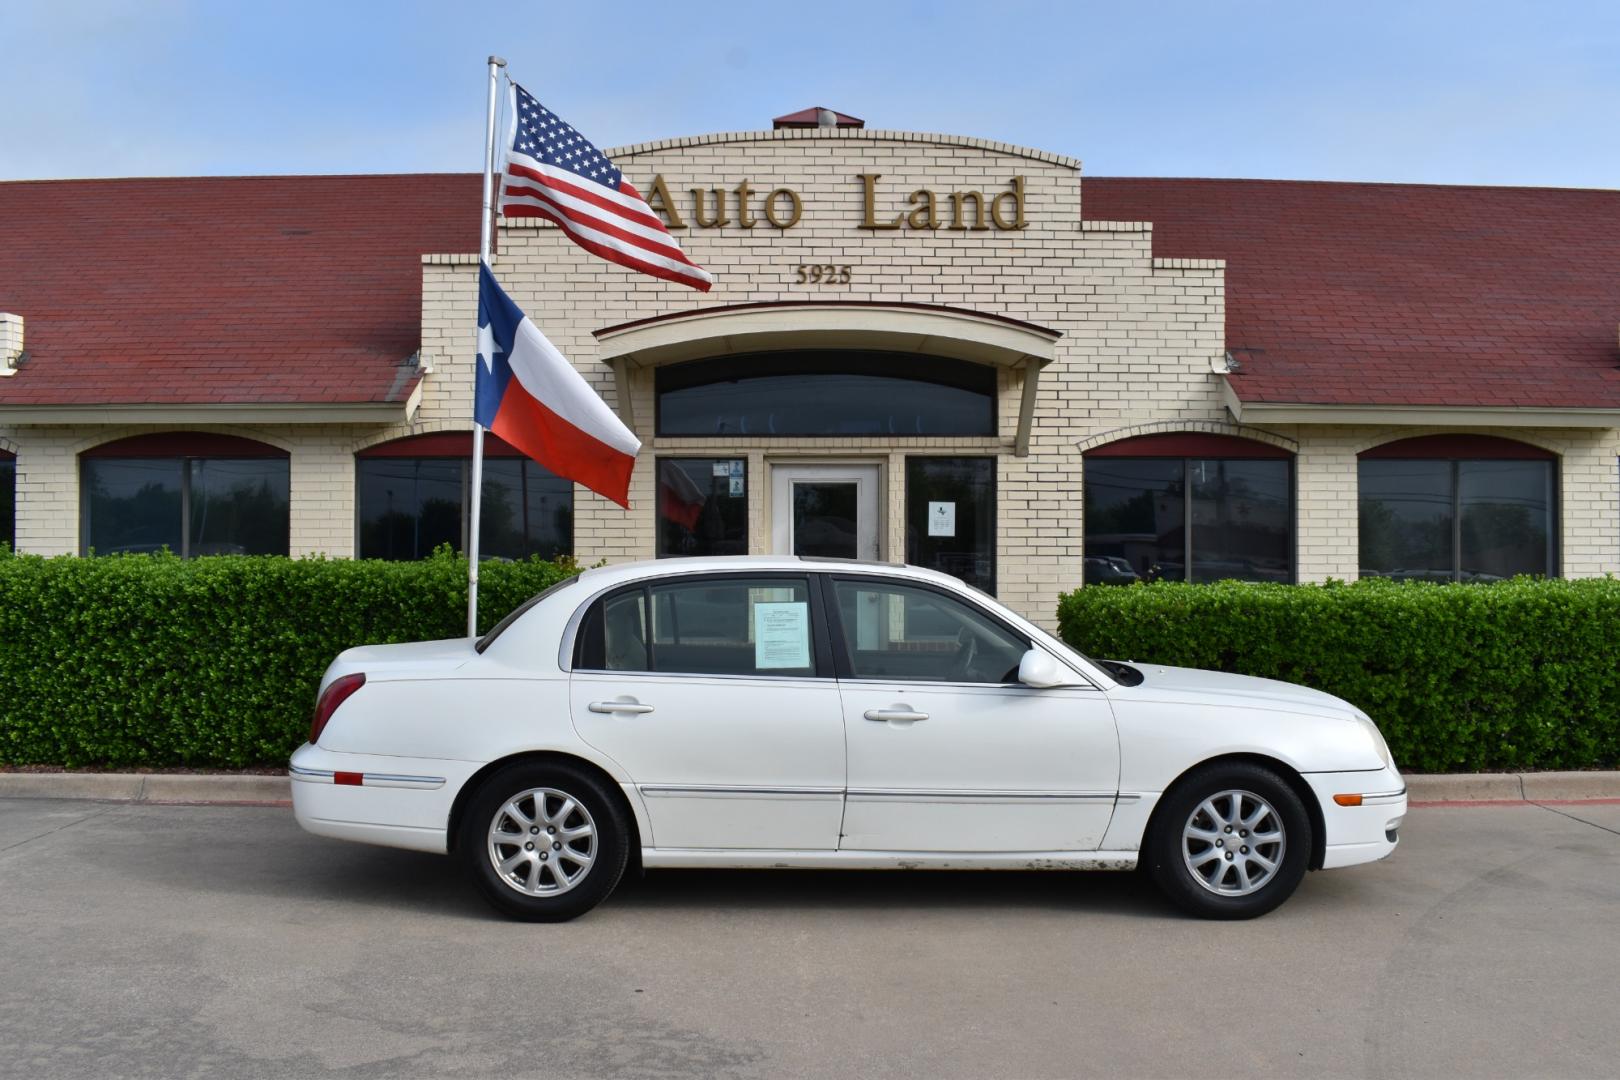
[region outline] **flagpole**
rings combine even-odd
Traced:
[[[488,90],[486,120],[486,142],[484,166],[480,239],[480,265],[487,264],[491,257],[495,187],[496,135],[499,73],[507,64],[503,58],[491,55],[488,59]],[[469,638],[477,638],[477,614],[484,441],[485,429],[477,422],[475,413],[473,436],[468,551],[469,562],[468,579],[467,633]],[[478,360],[475,350],[474,361],[475,386]],[[475,338],[477,331],[477,318],[475,314]]]

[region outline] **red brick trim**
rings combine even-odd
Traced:
[[[1554,460],[1557,454],[1530,444],[1497,436],[1478,434],[1438,434],[1400,439],[1375,446],[1361,452],[1358,457],[1364,459],[1449,459],[1486,460]]]
[[[1110,442],[1086,451],[1086,457],[1130,457],[1260,459],[1286,460],[1294,456],[1289,451],[1281,447],[1236,436],[1205,433],[1174,433],[1136,436]]]
[[[470,458],[472,454],[472,433],[468,431],[447,431],[405,437],[373,445],[357,451],[356,456],[360,458]],[[522,457],[522,453],[492,433],[485,433],[485,457]]]
[[[255,440],[227,434],[182,431],[145,434],[115,440],[88,448],[80,454],[85,458],[163,458],[186,457],[222,458],[289,458],[286,450]]]

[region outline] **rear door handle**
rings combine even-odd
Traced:
[[[902,708],[894,709],[871,709],[864,712],[865,719],[878,722],[893,721],[914,722],[928,719],[929,714]]]
[[[654,706],[628,701],[600,701],[589,703],[588,710],[593,713],[602,714],[646,714],[654,711]]]

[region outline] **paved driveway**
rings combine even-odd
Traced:
[[[301,833],[287,809],[0,800],[0,1074],[15,1076],[646,1076],[650,1077],[1613,1076],[1620,1072],[1620,805],[1415,809],[1397,855],[1372,867],[1312,875],[1282,910],[1251,923],[1207,924],[1177,916],[1135,875],[662,872],[628,885],[602,908],[572,925],[530,927],[494,918],[446,859],[324,841]]]

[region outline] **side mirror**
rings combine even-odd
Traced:
[[[1031,648],[1022,657],[1018,671],[1018,682],[1034,688],[1049,688],[1076,684],[1077,680],[1074,674],[1049,653],[1039,648]]]

